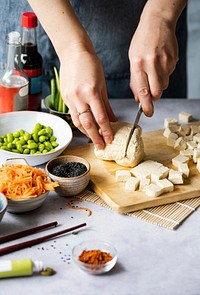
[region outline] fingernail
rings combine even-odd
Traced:
[[[104,145],[100,144],[96,144],[95,147],[97,150],[101,150],[104,149]]]
[[[111,137],[107,136],[105,136],[104,139],[107,144],[110,144],[112,141]]]

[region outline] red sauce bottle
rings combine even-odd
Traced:
[[[38,51],[37,42],[37,34],[36,29],[38,24],[36,15],[32,12],[26,12],[22,14],[22,36],[21,57],[21,61],[24,72],[26,73],[29,79],[29,89],[28,106],[28,110],[37,111],[41,110],[42,86],[42,66],[43,62],[42,57]]]

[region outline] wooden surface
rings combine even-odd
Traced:
[[[200,196],[200,174],[191,160],[189,164],[190,170],[190,175],[189,179],[186,179],[184,185],[175,185],[174,191],[170,193],[164,194],[158,197],[154,198],[146,196],[145,193],[139,191],[131,192],[125,190],[125,183],[117,183],[115,179],[115,170],[124,169],[130,170],[130,168],[126,168],[118,165],[114,162],[100,160],[95,157],[93,150],[93,144],[86,145],[67,148],[64,153],[83,157],[88,160],[91,166],[91,176],[90,187],[114,210],[120,213],[130,212],[138,210],[152,207],[170,203]],[[143,137],[145,149],[145,160],[149,159],[157,161],[169,167],[173,167],[171,163],[172,158],[179,154],[174,149],[166,145],[166,139],[163,135],[163,130],[154,131],[143,133]]]

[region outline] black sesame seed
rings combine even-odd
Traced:
[[[52,169],[51,173],[55,175],[56,176],[62,177],[66,177],[70,178],[71,177],[75,177],[81,175],[87,171],[87,167],[82,163],[78,162],[65,162],[67,163],[60,164],[52,168]]]

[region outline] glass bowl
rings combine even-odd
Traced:
[[[97,275],[105,273],[111,270],[115,265],[117,261],[117,252],[115,248],[113,246],[106,242],[97,240],[89,240],[81,243],[75,246],[72,251],[72,255],[73,259],[78,267],[82,270],[88,273],[93,275]],[[90,264],[79,260],[79,257],[84,250],[100,250],[100,251],[109,253],[112,257],[112,260],[109,261],[105,263],[99,264]]]

